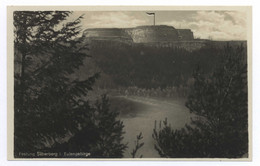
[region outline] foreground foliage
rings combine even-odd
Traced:
[[[19,153],[34,153],[47,147],[50,149],[56,149],[55,145],[60,144],[65,147],[64,139],[71,137],[70,142],[74,142],[73,146],[68,147],[68,151],[80,151],[85,150],[95,156],[106,157],[122,157],[122,152],[126,145],[121,144],[122,136],[122,130],[123,126],[121,121],[116,120],[117,113],[109,112],[107,107],[108,102],[105,97],[93,107],[85,99],[89,90],[91,90],[94,83],[98,77],[97,73],[87,79],[81,80],[75,77],[75,71],[83,64],[83,60],[88,56],[85,52],[86,48],[80,46],[81,38],[78,38],[81,30],[79,25],[82,16],[69,23],[67,19],[71,13],[66,11],[14,11],[14,34],[15,38],[14,43],[15,72],[14,89],[14,153],[15,157],[23,157]]]
[[[95,102],[95,107],[88,109],[91,119],[87,119],[83,122],[80,130],[76,134],[71,137],[68,142],[62,143],[56,143],[50,148],[45,149],[46,152],[58,152],[62,155],[58,157],[63,157],[64,152],[70,153],[84,152],[88,152],[90,158],[119,158],[123,157],[123,154],[127,147],[127,145],[121,143],[123,139],[123,133],[124,135],[123,128],[124,126],[122,121],[117,120],[118,112],[113,110],[109,109],[110,104],[108,99],[106,95],[103,95],[100,101]]]
[[[243,46],[237,48],[233,48],[227,45],[227,46],[221,56],[222,59],[220,64],[216,66],[215,70],[210,76],[205,77],[199,68],[194,73],[195,82],[193,86],[186,105],[195,116],[192,120],[191,124],[180,130],[175,130],[164,120],[164,126],[158,130],[154,130],[153,137],[156,141],[155,149],[157,150],[162,157],[174,157],[178,158],[187,157],[207,157],[212,158],[216,157],[223,158],[234,158],[241,157],[248,152],[248,112],[247,77],[246,52]]]

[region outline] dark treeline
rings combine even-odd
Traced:
[[[219,55],[222,49],[208,45],[198,50],[191,52],[181,48],[171,48],[169,47],[163,48],[143,45],[141,44],[132,45],[121,43],[116,44],[115,42],[103,41],[97,41],[93,45],[91,51],[92,56],[98,66],[105,74],[110,76],[116,85],[125,87],[134,86],[150,89],[153,88],[163,88],[175,86],[175,87],[186,86],[189,84],[194,68],[199,65],[205,73],[210,73],[219,60]]]

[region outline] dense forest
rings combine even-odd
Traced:
[[[103,72],[112,78],[116,85],[121,86],[136,86],[142,88],[155,88],[159,87],[164,88],[168,86],[178,86],[181,84],[186,84],[189,78],[191,77],[193,69],[199,64],[203,70],[209,73],[219,60],[219,49],[209,46],[193,52],[190,52],[181,48],[168,48],[139,45],[131,45],[120,43],[120,47],[115,46],[115,43],[108,42],[100,46],[97,41],[91,50],[91,54],[99,68],[101,68]]]
[[[193,51],[189,51],[183,48],[171,47],[156,47],[152,45],[122,43],[114,41],[92,41],[91,43],[83,42],[85,45],[89,44],[90,48],[89,52],[92,57],[86,60],[85,67],[83,66],[80,71],[83,73],[89,73],[90,75],[96,72],[100,72],[100,77],[94,86],[103,89],[127,89],[128,92],[136,94],[136,91],[145,91],[144,93],[148,95],[152,94],[151,90],[156,90],[165,95],[162,96],[173,96],[172,93],[179,93],[176,95],[186,97],[191,85],[194,83],[193,72],[198,66],[204,74],[207,75],[211,74],[216,66],[220,63],[221,57],[227,45],[231,46],[234,48],[245,45],[245,43],[227,42],[220,42],[220,45],[210,41],[203,47]],[[245,49],[242,56],[246,57],[246,49]],[[95,70],[89,71],[88,67],[89,67]],[[245,59],[243,63],[247,63]]]

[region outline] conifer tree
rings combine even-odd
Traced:
[[[79,129],[79,124],[86,123],[86,119],[90,119],[89,111],[90,107],[87,102],[82,102],[80,97],[87,94],[88,90],[90,90],[98,75],[96,74],[85,80],[74,79],[73,74],[76,69],[83,64],[83,59],[87,56],[83,49],[87,49],[80,46],[81,39],[77,38],[81,30],[79,24],[82,17],[80,17],[71,22],[65,21],[72,12],[62,11],[16,11],[13,13],[14,23],[14,57],[15,61],[14,86],[14,148],[15,156],[19,158],[19,152],[33,152],[43,147],[49,146],[59,138],[65,137],[66,133],[76,133]]]
[[[76,133],[68,142],[64,143],[57,143],[51,148],[46,149],[47,152],[62,152],[60,153],[69,152],[89,152],[89,158],[122,158],[123,154],[127,147],[127,145],[122,143],[123,137],[124,132],[122,131],[124,126],[122,121],[117,118],[119,113],[116,111],[109,108],[110,105],[109,100],[106,95],[102,95],[101,100],[97,100],[94,107],[88,108],[83,109],[88,110],[88,114],[90,118],[86,119],[81,125],[81,130]]]
[[[109,108],[110,106],[109,100],[106,95],[102,95],[102,96],[101,100],[96,102],[95,105],[94,109],[95,109],[94,123],[97,129],[98,133],[98,137],[96,143],[92,148],[92,152],[94,157],[117,158],[122,158],[124,150],[127,148],[127,145],[122,143],[123,137],[122,135],[124,134],[123,129],[124,126],[122,121],[118,119],[119,112],[115,111],[117,110],[112,110]]]
[[[165,120],[164,127],[158,130],[154,130],[153,137],[156,141],[155,148],[162,157],[203,157],[234,158],[238,158],[243,156],[248,153],[248,104],[247,81],[246,49],[242,46],[234,48],[227,45],[221,55],[221,63],[217,65],[213,73],[207,76],[204,75],[201,70],[197,69],[194,73],[195,82],[187,101],[186,105],[195,116],[192,120],[191,124],[180,130],[174,130]]]

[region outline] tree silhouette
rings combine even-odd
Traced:
[[[247,154],[248,150],[248,105],[247,80],[246,49],[242,46],[234,48],[227,45],[222,53],[221,59],[221,63],[217,65],[213,73],[205,77],[199,68],[194,73],[195,82],[192,88],[186,105],[195,116],[192,120],[191,124],[180,130],[174,130],[165,122],[163,127],[159,131],[155,130],[153,136],[157,143],[155,147],[161,156],[166,157],[204,157],[233,158],[237,158]]]
[[[86,95],[98,76],[98,73],[85,80],[79,80],[72,76],[75,70],[79,68],[83,63],[83,59],[87,56],[84,52],[85,47],[80,47],[81,38],[77,38],[81,30],[79,24],[82,17],[80,17],[71,22],[65,21],[72,12],[62,11],[16,11],[13,13],[14,19],[14,33],[15,37],[14,44],[15,71],[14,98],[14,147],[15,157],[19,157],[19,152],[34,152],[38,149],[51,145],[57,141],[57,138],[61,138],[65,137],[67,133],[76,133],[79,129],[78,125],[89,119],[89,104],[81,101],[81,96]]]
[[[76,133],[72,137],[68,142],[62,143],[57,143],[50,148],[45,149],[46,152],[59,152],[62,154],[65,152],[89,152],[89,158],[122,158],[124,150],[128,147],[126,144],[121,143],[123,139],[123,126],[124,128],[123,122],[117,119],[118,113],[117,111],[111,110],[109,108],[110,104],[108,99],[106,95],[103,95],[100,101],[96,101],[95,107],[90,108],[86,108],[83,110],[88,110],[88,114],[91,118],[85,119],[81,125],[81,129]],[[61,155],[60,157],[65,157]]]
[[[142,143],[139,142],[143,139],[142,132],[141,132],[136,136],[135,145],[135,146],[131,153],[132,157],[132,158],[136,158],[138,150],[142,148],[144,144],[144,142],[140,142]],[[139,158],[142,158],[143,156],[144,155],[140,155]]]

